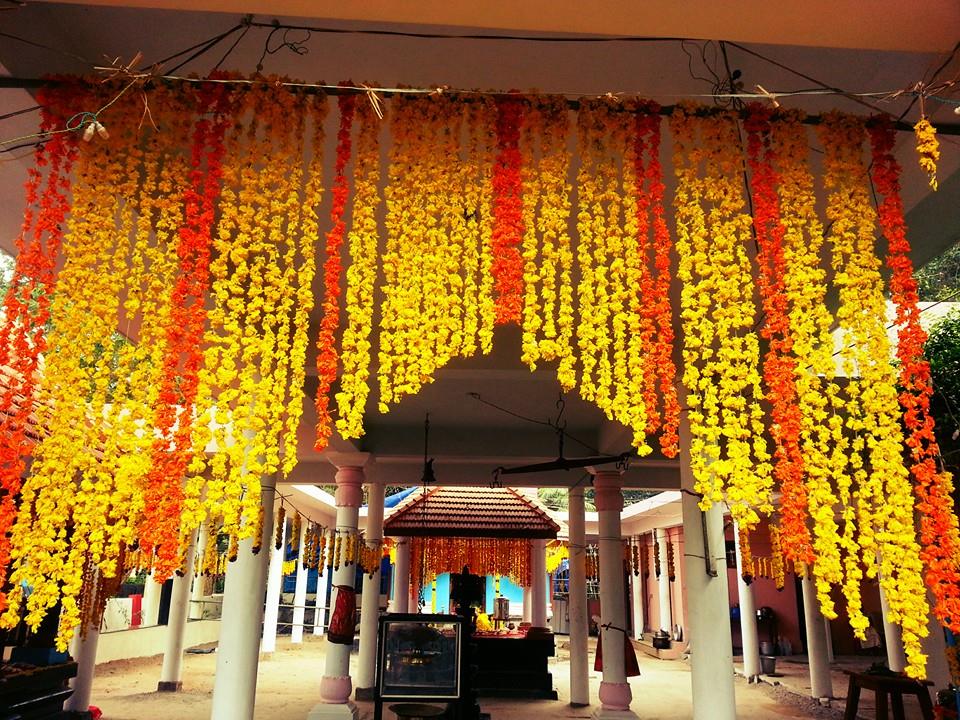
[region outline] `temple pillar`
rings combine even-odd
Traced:
[[[526,623],[531,623],[532,619],[532,588],[522,587],[523,609],[522,621]]]
[[[261,629],[264,609],[264,594],[269,556],[265,549],[273,545],[272,523],[267,520],[273,516],[276,488],[272,478],[262,486],[261,499],[265,519],[260,540],[261,551],[256,555],[252,552],[254,537],[240,541],[236,560],[230,563],[226,574],[212,703],[211,720],[253,720]]]
[[[633,637],[637,639],[641,639],[644,631],[644,603],[643,568],[632,569],[631,580],[631,607],[632,617]],[[642,536],[635,537],[633,542],[638,543],[642,542]]]
[[[906,666],[906,662],[902,640],[902,633],[899,625],[888,620],[890,610],[886,595],[881,583],[879,587],[882,617],[883,621],[884,643],[886,651],[887,663],[890,670],[896,672],[902,672]]]
[[[260,649],[262,653],[273,653],[276,649],[279,614],[279,606],[282,592],[283,576],[282,568],[286,553],[287,535],[287,523],[285,518],[283,524],[269,538],[269,543],[263,547],[269,554],[269,567],[266,585],[266,596],[263,623],[262,639]],[[277,550],[275,542],[278,532],[281,539],[281,547]]]
[[[193,574],[189,602],[189,619],[196,620],[203,618],[204,604],[200,602],[204,595],[204,576],[200,572],[208,542],[216,542],[216,537],[209,539],[208,523],[201,523],[195,551],[195,569]]]
[[[375,686],[377,653],[377,642],[380,599],[380,585],[381,575],[379,561],[374,571],[365,573],[363,579],[363,589],[361,600],[359,655],[357,673],[356,699],[372,699]],[[368,506],[365,540],[368,547],[376,550],[379,559],[383,536],[384,496],[385,491],[383,482],[368,482]]]
[[[77,675],[69,681],[73,693],[64,703],[63,708],[64,712],[84,713],[88,712],[92,693],[92,686],[95,670],[99,633],[98,629],[93,627],[87,627],[85,636],[81,637],[79,627],[70,645],[69,654],[77,664]],[[153,581],[148,578],[148,583]]]
[[[530,544],[530,559],[532,583],[531,592],[531,617],[530,621],[533,627],[547,628],[547,584],[546,561],[546,540],[540,539],[533,539]]]
[[[358,708],[350,699],[353,686],[349,671],[349,663],[352,643],[348,645],[332,642],[328,631],[326,646],[325,671],[320,683],[320,702],[308,713],[308,720],[327,720],[335,718],[349,718],[353,720],[358,719]],[[358,465],[338,465],[336,476],[336,530],[343,536],[357,533],[359,509],[362,502],[362,486],[365,480],[362,463]],[[336,610],[342,593],[352,593],[355,581],[355,566],[342,563],[333,572],[333,592],[331,597],[332,621],[337,619]]]
[[[317,637],[324,633],[327,622],[328,615],[327,606],[327,598],[332,582],[333,569],[329,564],[329,543],[333,541],[328,538],[323,567],[318,567],[318,578],[313,633]]]
[[[161,692],[178,692],[182,687],[182,664],[187,621],[190,609],[189,602],[191,585],[194,578],[194,568],[197,546],[197,532],[194,532],[186,552],[184,563],[184,575],[174,577],[170,601],[170,607],[168,616],[166,646],[157,690]]]
[[[736,716],[725,545],[723,508],[715,503],[705,514],[699,507],[700,496],[695,493],[690,453],[691,442],[689,424],[682,414],[680,426],[680,471],[682,495],[682,511],[685,545],[684,559],[689,625],[687,636],[691,646],[692,720],[735,720]]]
[[[568,611],[569,615],[570,675],[570,706],[582,707],[590,704],[589,689],[588,619],[587,600],[585,518],[584,489],[581,485],[570,489],[568,493],[569,573]]]
[[[141,620],[140,627],[146,627],[158,625],[159,609],[162,589],[163,585],[154,581],[154,576],[152,570],[147,576],[145,581],[143,598],[141,604]]]
[[[598,513],[599,575],[600,605],[601,611],[600,630],[603,646],[603,665],[599,696],[602,705],[594,714],[594,718],[634,718],[638,716],[630,710],[632,693],[627,680],[625,663],[626,615],[624,595],[623,550],[621,531],[621,513],[623,506],[620,471],[597,470],[594,478],[595,500]]]
[[[744,581],[740,537],[737,525],[734,523],[734,532],[736,555],[737,584],[740,612],[740,620],[744,676],[751,682],[757,680],[761,672],[756,611],[752,587]]]
[[[291,644],[299,644],[303,642],[306,595],[308,575],[308,570],[304,563],[308,523],[303,522],[298,540],[298,555],[296,569],[294,603],[292,618],[291,639]]]
[[[815,698],[829,698],[833,696],[831,675],[827,649],[827,640],[821,611],[814,584],[809,571],[805,571],[802,578],[802,592],[803,596],[805,629],[807,641],[807,651],[811,688],[811,696]]]
[[[659,621],[660,629],[672,634],[672,624],[671,592],[668,572],[667,545],[670,541],[666,531],[663,527],[655,529],[658,550],[660,573],[657,579],[658,584],[659,612]]]
[[[410,539],[405,537],[397,538],[396,553],[396,562],[394,574],[394,596],[392,606],[392,613],[410,613]]]

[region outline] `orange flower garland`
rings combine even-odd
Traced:
[[[932,387],[929,364],[922,353],[928,336],[920,325],[917,288],[900,194],[900,166],[893,154],[895,130],[887,118],[876,118],[869,128],[872,151],[872,179],[879,198],[879,222],[888,246],[886,265],[891,271],[890,292],[897,311],[900,400],[910,453],[909,467],[915,481],[914,487],[920,519],[921,556],[926,568],[926,582],[935,599],[934,613],[940,623],[960,633],[960,535],[957,517],[953,509],[953,485],[951,475],[937,466],[940,454],[930,410]]]
[[[317,418],[315,450],[322,451],[328,444],[333,429],[329,410],[330,390],[337,377],[338,361],[335,339],[340,313],[339,301],[342,266],[340,254],[346,230],[345,219],[349,194],[349,183],[346,172],[352,151],[351,131],[355,109],[355,96],[342,94],[338,99],[340,115],[335,164],[335,175],[332,193],[333,198],[330,216],[333,225],[326,237],[326,259],[324,265],[324,288],[323,315],[316,345],[318,353],[317,360],[318,388],[315,401]]]
[[[523,223],[523,193],[521,173],[522,158],[519,145],[526,104],[522,98],[507,96],[496,99],[497,116],[496,127],[498,147],[493,179],[493,204],[494,222],[491,242],[492,262],[491,271],[494,281],[496,320],[498,324],[521,321],[523,302],[523,260],[519,250],[524,232]]]
[[[232,92],[224,84],[202,85],[198,93],[198,111],[203,115],[195,125],[191,155],[190,186],[184,197],[185,221],[180,233],[180,274],[172,294],[165,354],[154,423],[157,436],[152,449],[152,461],[144,496],[144,512],[140,533],[140,544],[155,551],[154,570],[159,579],[168,579],[180,564],[179,528],[183,491],[180,481],[188,465],[191,442],[192,406],[197,394],[198,376],[202,361],[201,345],[206,314],[204,300],[209,280],[210,244],[216,201],[219,194],[223,139],[230,122],[229,108]]]
[[[531,582],[530,551],[530,541],[525,539],[468,538],[449,537],[415,537],[410,540],[411,575],[421,588],[441,574],[460,572],[464,566],[468,566],[472,574],[508,576],[516,585],[529,588]]]
[[[937,167],[940,157],[939,142],[936,137],[936,129],[924,115],[914,126],[916,141],[916,149],[919,159],[919,165],[928,175],[930,187],[934,190],[938,190],[937,173]]]
[[[34,167],[29,169],[25,187],[26,209],[21,230],[16,239],[18,254],[12,278],[3,302],[3,321],[0,325],[0,365],[7,376],[0,397],[0,557],[0,613],[6,608],[6,579],[10,556],[10,530],[16,517],[16,506],[25,465],[24,458],[31,452],[33,439],[29,437],[31,416],[37,391],[37,371],[46,346],[45,332],[50,313],[51,290],[54,282],[56,263],[62,240],[64,221],[69,205],[70,176],[77,149],[75,135],[60,133],[37,145],[34,154]],[[37,100],[41,107],[40,132],[45,133],[64,126],[77,96],[74,86],[67,86],[54,93],[45,88],[38,92]]]
[[[751,105],[745,125],[748,134],[747,149],[748,162],[752,172],[753,220],[758,245],[759,287],[765,319],[760,333],[770,343],[763,364],[763,375],[771,408],[771,433],[775,446],[773,473],[781,492],[780,511],[786,540],[786,555],[788,559],[809,564],[815,560],[808,525],[807,492],[804,480],[804,467],[800,444],[802,418],[797,400],[796,363],[793,357],[785,282],[784,227],[781,222],[777,194],[780,180],[774,164],[771,130],[772,109],[766,106]]]

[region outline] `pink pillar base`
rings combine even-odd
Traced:
[[[320,684],[320,690],[321,702],[329,704],[343,704],[348,702],[352,691],[352,681],[350,675],[340,677],[322,676]]]
[[[601,682],[599,689],[599,698],[604,709],[623,711],[629,710],[630,704],[632,700],[632,692],[628,683],[621,683]]]

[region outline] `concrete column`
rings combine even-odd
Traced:
[[[322,575],[319,574],[316,601],[316,606],[313,633],[316,636],[322,635],[327,622],[328,612],[327,614],[326,600],[329,588],[330,588],[333,571],[329,565],[325,565],[322,569]],[[327,558],[323,561],[327,564]],[[328,537],[328,548],[330,541]]]
[[[658,545],[658,553],[661,572],[658,578],[659,618],[660,629],[672,634],[672,620],[671,591],[668,573],[667,546],[669,539],[665,528],[657,528],[655,532]]]
[[[158,625],[159,610],[162,588],[162,584],[155,582],[152,570],[146,578],[141,606],[141,627],[146,627]]]
[[[275,544],[277,528],[274,528],[274,533],[269,538],[269,543],[263,547],[269,549],[269,566],[266,584],[266,596],[260,652],[265,653],[273,653],[276,649],[279,613],[279,606],[282,592],[283,576],[282,566],[286,555],[287,533],[287,525],[285,517],[282,527],[279,531],[281,536],[281,548],[277,550]]]
[[[301,525],[301,530],[298,542],[298,555],[295,584],[294,604],[291,633],[291,643],[299,644],[303,642],[306,595],[308,571],[304,564],[305,556],[305,542],[308,524],[305,520]]]
[[[64,702],[63,710],[69,712],[86,713],[89,709],[92,691],[92,684],[95,673],[95,669],[99,632],[97,628],[89,627],[84,638],[80,637],[79,629],[71,642],[69,654],[78,663],[77,675],[70,680],[70,685],[74,693]]]
[[[928,636],[921,641],[922,650],[927,656],[926,679],[934,682],[934,690],[948,687],[951,682],[951,676],[946,656],[946,643],[943,628],[931,613],[928,620]],[[933,604],[933,597],[928,592],[928,601]]]
[[[158,692],[178,692],[182,687],[182,664],[187,621],[190,609],[189,604],[190,589],[194,576],[194,567],[197,556],[197,532],[194,532],[186,552],[184,567],[185,572],[183,576],[176,576],[173,581],[167,627],[166,645],[158,688]]]
[[[320,703],[313,708],[308,715],[308,720],[325,720],[333,718],[348,718],[356,720],[358,716],[358,709],[350,700],[352,685],[349,669],[351,646],[329,642],[329,638],[326,644],[325,671],[320,683]],[[362,502],[362,485],[364,481],[363,466],[344,465],[339,467],[336,476],[336,493],[335,497],[337,508],[336,529],[342,533],[357,533],[359,508]],[[355,566],[342,564],[333,574],[334,591],[331,600],[332,606],[336,607],[338,593],[337,586],[353,587],[355,580]]]
[[[826,635],[824,629],[823,619],[816,593],[816,589],[808,571],[803,574],[802,585],[805,629],[807,641],[807,650],[811,687],[811,696],[815,698],[832,697],[832,683],[827,652]]]
[[[396,551],[396,562],[394,576],[394,596],[392,608],[393,613],[410,613],[410,542],[408,538],[402,537],[397,540]]]
[[[743,567],[738,527],[734,523],[734,533],[736,552],[737,583],[740,611],[740,622],[744,671],[744,676],[751,682],[757,679],[760,674],[760,657],[756,611],[752,587],[746,584],[743,579]]]
[[[531,623],[533,627],[547,628],[547,590],[546,585],[547,581],[546,564],[546,540],[540,539],[533,539],[530,544],[531,559],[530,557],[532,583],[531,592]]]
[[[704,514],[699,507],[699,497],[694,494],[694,480],[691,468],[689,424],[684,413],[680,425],[680,467],[682,495],[682,513],[685,543],[685,572],[688,619],[687,637],[691,646],[691,671],[693,720],[735,720],[736,716],[732,662],[732,639],[730,627],[728,587],[725,557],[724,521],[722,506],[715,504]]]
[[[204,607],[203,603],[199,602],[204,596],[203,590],[204,577],[198,573],[201,569],[208,542],[216,542],[216,536],[212,540],[208,538],[209,533],[208,524],[205,522],[200,524],[199,536],[196,546],[195,554],[194,571],[192,575],[192,585],[190,593],[189,614],[189,619],[193,620],[202,619]]]
[[[884,642],[886,650],[887,661],[889,669],[895,672],[901,672],[906,668],[906,663],[902,640],[901,628],[898,624],[888,621],[889,605],[882,584],[879,588],[883,622]]]
[[[589,706],[588,623],[586,573],[586,553],[584,487],[571,488],[568,494],[569,564],[569,593],[568,598],[570,661],[570,705],[576,707]]]
[[[523,612],[522,621],[528,623],[532,623],[532,588],[522,587],[523,595]]]
[[[372,699],[375,683],[377,652],[377,640],[380,598],[380,567],[378,563],[374,574],[364,574],[361,602],[359,653],[357,675],[357,699]],[[372,482],[367,485],[368,495],[368,509],[366,529],[366,544],[380,551],[383,535],[384,495],[384,485],[380,482]]]
[[[638,571],[634,575],[631,562],[631,607],[632,617],[633,637],[640,640],[644,631],[644,601],[643,568],[637,568]],[[642,535],[633,539],[635,543],[639,543],[643,541]]]
[[[237,560],[229,564],[225,582],[216,670],[212,701],[211,720],[252,720],[254,711],[260,640],[260,629],[263,618],[264,594],[267,571],[268,555],[263,549],[273,546],[272,522],[264,521],[262,531],[261,552],[256,555],[252,553],[253,537],[240,541]],[[265,519],[274,516],[275,481],[271,478],[264,482],[261,499]]]
[[[630,709],[632,693],[627,680],[625,667],[626,613],[624,596],[623,551],[620,514],[623,508],[620,473],[616,471],[601,471],[596,472],[594,479],[595,499],[598,512],[599,556],[599,582],[601,615],[600,628],[603,646],[603,668],[599,694],[601,706],[594,714],[595,718],[622,718],[637,717]]]
[[[824,617],[824,628],[826,643],[828,662],[832,665],[835,661],[832,639],[832,632],[831,623],[828,618]]]

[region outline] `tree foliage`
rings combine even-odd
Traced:
[[[960,309],[955,309],[932,327],[925,349],[925,354],[930,363],[932,379],[935,391],[931,403],[931,410],[936,423],[937,438],[945,461],[956,474],[960,466],[960,386]]]

